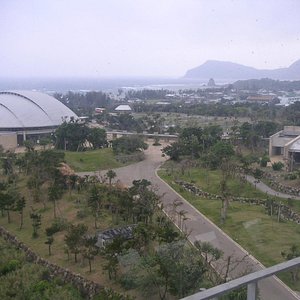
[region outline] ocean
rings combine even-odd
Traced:
[[[166,89],[176,91],[182,89],[196,89],[205,87],[209,79],[200,79],[194,80],[182,78],[149,78],[143,77],[135,78],[130,78],[9,78],[0,78],[0,91],[11,90],[34,90],[52,94],[56,92],[65,93],[69,91],[77,92],[100,91],[116,93],[120,88],[125,90],[130,89]],[[230,83],[228,80],[215,80],[216,84],[219,85]]]

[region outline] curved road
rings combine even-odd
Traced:
[[[150,146],[145,152],[145,160],[128,166],[119,168],[114,170],[116,172],[118,180],[127,185],[131,185],[132,181],[138,179],[146,179],[152,182],[153,186],[157,189],[158,194],[162,196],[162,201],[166,212],[169,216],[174,218],[174,210],[171,209],[174,200],[178,199],[183,203],[178,210],[184,210],[188,218],[184,224],[184,230],[189,233],[188,239],[193,243],[198,240],[210,242],[214,246],[222,250],[224,254],[224,261],[218,261],[215,267],[218,271],[224,274],[227,260],[230,256],[232,262],[238,262],[229,270],[229,274],[232,278],[236,277],[264,268],[260,263],[245,250],[202,214],[162,180],[157,176],[156,171],[165,159],[161,155],[160,147]],[[292,300],[300,298],[285,285],[275,277],[271,277],[258,282],[261,299],[268,300]],[[101,172],[82,172],[78,175],[104,175],[105,171]]]

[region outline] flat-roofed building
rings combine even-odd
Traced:
[[[284,126],[284,129],[276,133],[270,137],[269,144],[269,157],[276,156],[282,156],[282,159],[286,162],[287,166],[290,171],[300,166],[300,126]]]

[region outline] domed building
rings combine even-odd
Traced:
[[[14,149],[18,146],[22,146],[25,140],[30,140],[37,142],[42,138],[48,136],[55,131],[57,127],[61,125],[64,121],[68,121],[72,118],[78,119],[76,114],[59,101],[53,97],[44,93],[32,91],[7,91],[3,92],[0,92],[0,144],[5,149]]]

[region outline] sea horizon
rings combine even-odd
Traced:
[[[192,79],[169,77],[105,77],[101,78],[89,77],[39,77],[23,78],[0,78],[0,91],[11,90],[32,90],[39,91],[51,94],[56,92],[61,93],[65,93],[69,91],[76,92],[102,91],[115,93],[120,89],[126,90],[133,89],[165,89],[175,91],[182,89],[193,89],[202,88],[207,85],[209,79]],[[221,80],[215,79],[216,85],[222,85],[231,83],[231,80]]]

